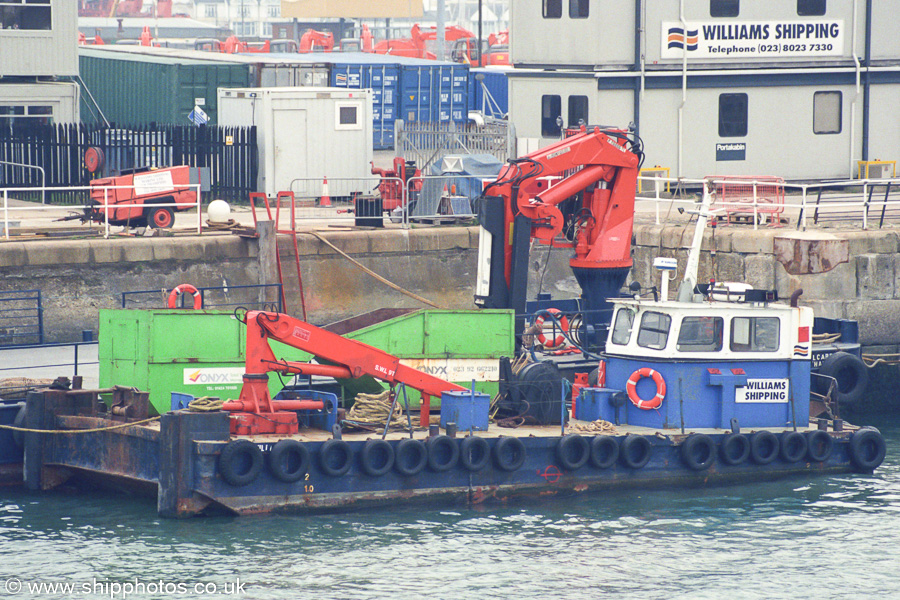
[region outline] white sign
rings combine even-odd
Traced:
[[[844,47],[845,28],[843,20],[808,20],[794,21],[687,22],[686,30],[679,21],[662,22],[661,58],[681,59],[685,52],[688,59],[703,58],[742,59],[792,57],[842,56]]]
[[[134,191],[136,196],[161,193],[175,190],[171,171],[167,170],[153,171],[147,173],[134,175],[133,180]]]
[[[485,381],[499,381],[499,360],[493,359],[471,359],[427,358],[425,359],[401,359],[400,363],[420,371],[448,381],[458,382]]]
[[[748,379],[746,387],[735,387],[735,402],[740,403],[787,403],[789,400],[789,379]]]
[[[242,383],[245,369],[241,367],[199,368],[183,368],[183,385],[225,386],[234,386]],[[235,389],[235,387],[216,387],[212,389]]]

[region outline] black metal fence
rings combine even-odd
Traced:
[[[44,344],[42,296],[40,290],[26,290],[22,291],[0,291],[0,346],[16,346],[38,344]]]
[[[272,310],[283,313],[283,307],[281,302],[282,292],[282,284],[254,284],[196,288],[201,298],[201,304],[204,309],[231,310],[242,307],[252,310]],[[170,290],[141,290],[121,293],[121,305],[123,309],[154,309],[167,307]],[[195,304],[191,293],[181,293],[176,298],[176,308],[190,308]]]
[[[206,200],[219,198],[234,202],[247,202],[249,192],[255,191],[258,171],[256,127],[214,127],[186,125],[155,125],[121,128],[82,124],[59,125],[18,122],[9,126],[0,126],[0,188],[87,186],[92,178],[115,175],[128,169],[185,165],[208,169],[211,185]],[[55,192],[46,194],[46,202],[60,204],[81,204],[87,202],[87,192]],[[92,158],[97,167],[94,173],[89,172],[85,164],[85,154],[88,148],[95,148]],[[17,193],[17,198],[40,201],[41,193],[37,188],[34,193]]]

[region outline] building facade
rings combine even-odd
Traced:
[[[192,13],[195,19],[230,29],[240,38],[272,38],[272,20],[278,20],[281,16],[281,0],[194,0]]]
[[[646,164],[668,167],[673,175],[697,179],[709,175],[778,175],[790,180],[855,176],[858,161],[900,159],[900,38],[895,32],[900,0],[787,0],[773,4],[741,0],[633,0],[617,3],[594,0],[511,0],[511,28],[510,117],[523,141],[519,150],[530,150],[559,138],[558,116],[567,127],[581,123],[624,127],[633,122],[645,144]]]

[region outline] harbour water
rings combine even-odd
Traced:
[[[720,488],[622,492],[476,508],[438,506],[307,517],[283,515],[237,518],[198,518],[182,521],[159,519],[152,500],[93,493],[41,494],[0,489],[0,595],[5,597],[206,598],[314,599],[345,598],[660,598],[670,599],[841,598],[900,598],[900,542],[900,418],[862,417],[854,422],[878,426],[887,439],[888,455],[876,474],[794,479]]]

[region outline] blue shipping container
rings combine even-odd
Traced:
[[[502,70],[483,68],[476,68],[469,71],[469,84],[468,89],[469,99],[468,103],[469,109],[482,112],[488,116],[500,118],[506,116],[508,112],[508,82],[507,73]]]

